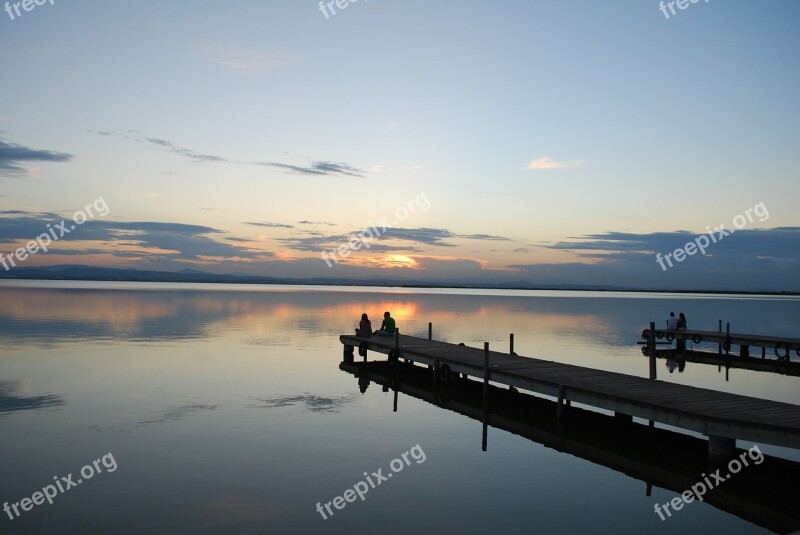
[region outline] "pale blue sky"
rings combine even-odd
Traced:
[[[487,2],[360,0],[326,19],[314,1],[54,1],[14,18],[0,12],[0,69],[3,79],[0,109],[0,142],[11,145],[0,159],[0,210],[30,212],[3,216],[46,220],[48,213],[69,213],[102,196],[112,209],[105,222],[156,222],[207,227],[217,232],[175,228],[176,235],[150,236],[119,255],[113,232],[102,241],[74,238],[70,246],[28,259],[26,266],[78,263],[303,276],[374,276],[428,279],[545,281],[542,264],[563,263],[562,282],[709,287],[718,284],[722,268],[741,287],[762,287],[765,277],[781,288],[798,290],[798,232],[765,233],[776,248],[765,253],[732,236],[725,250],[747,266],[723,263],[721,244],[716,263],[692,257],[665,275],[653,259],[662,246],[653,238],[684,230],[696,235],[764,201],[771,218],[747,228],[798,227],[797,199],[800,164],[800,4],[790,0],[763,2],[735,0],[700,2],[666,20],[655,1],[513,1]],[[431,207],[399,223],[416,242],[386,235],[387,251],[361,251],[329,270],[319,254],[423,192]],[[611,232],[647,235],[649,247],[634,251],[621,245],[614,260],[582,256],[586,244]],[[22,149],[72,154],[68,161],[17,160]],[[234,244],[227,261],[201,251],[204,240]],[[25,235],[0,233],[7,253],[36,235],[43,223]],[[528,169],[529,162],[551,158],[556,169]],[[179,235],[198,246],[190,250],[174,246]],[[268,222],[292,227],[258,227],[244,222]],[[3,172],[4,159],[23,169]],[[333,162],[339,167],[315,167],[315,162]],[[447,240],[430,240],[432,228]],[[475,233],[508,239],[475,239]],[[306,220],[333,225],[297,225]]]

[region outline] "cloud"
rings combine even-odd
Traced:
[[[400,252],[411,253],[420,253],[425,250],[415,245],[395,244],[388,244],[387,241],[402,242],[409,242],[437,247],[456,247],[458,246],[445,240],[460,239],[499,241],[511,241],[507,238],[483,234],[460,235],[445,229],[429,228],[425,227],[417,228],[395,228],[391,227],[384,229],[378,224],[377,229],[381,234],[373,238],[370,229],[364,229],[367,244],[359,248],[362,253]],[[277,240],[288,248],[296,251],[311,252],[317,253],[334,249],[347,244],[354,238],[362,243],[361,230],[347,233],[324,234],[320,232],[303,232],[308,235],[302,237],[294,236]],[[300,222],[300,224],[312,222]]]
[[[327,161],[312,161],[310,165],[306,166],[302,166],[271,162],[259,162],[258,165],[268,166],[278,168],[299,174],[310,175],[340,175],[356,177],[364,177],[364,171],[346,164]]]
[[[571,161],[557,161],[551,157],[547,156],[544,156],[533,160],[528,164],[527,169],[532,170],[559,169],[581,167],[590,162],[581,160]]]
[[[289,249],[297,251],[318,253],[331,250],[347,244],[351,238],[358,238],[358,233],[354,233],[348,234],[323,235],[319,233],[309,236],[284,238],[276,240],[282,243]],[[378,243],[374,240],[370,240],[368,248],[365,246],[361,248],[362,251],[381,252],[419,252],[420,250],[411,246],[397,246]]]
[[[404,240],[436,246],[455,247],[455,245],[444,241],[446,239],[458,237],[447,229],[440,229],[423,227],[421,228],[389,228],[381,235],[379,239],[385,239]]]
[[[201,153],[182,147],[176,145],[169,141],[157,138],[145,137],[144,141],[174,154],[185,157],[197,162],[230,162],[230,160],[214,155]]]
[[[285,228],[290,229],[295,227],[292,225],[283,224],[267,222],[243,222],[243,224],[262,227],[273,228]]]
[[[234,71],[246,74],[254,74],[271,71],[285,66],[288,62],[286,56],[272,52],[260,52],[240,44],[224,43],[205,43],[200,46],[200,50],[208,62],[224,66]]]
[[[15,144],[9,143],[0,138],[0,175],[13,176],[23,176],[27,174],[27,170],[22,164],[26,162],[65,162],[73,159],[73,155],[49,150],[37,150]]]
[[[485,234],[473,234],[469,235],[458,235],[458,237],[466,239],[478,240],[495,241],[513,241],[508,238],[504,237]]]
[[[225,232],[210,227],[167,222],[117,222],[96,219],[87,221],[59,239],[59,246],[53,245],[47,254],[87,254],[85,250],[78,251],[66,249],[62,243],[71,241],[96,242],[95,252],[121,257],[137,258],[144,261],[165,258],[182,261],[198,261],[208,258],[236,258],[242,261],[252,261],[274,256],[272,253],[225,242]],[[37,213],[18,211],[0,211],[0,244],[14,244],[32,239],[48,230],[47,223],[53,225],[68,217],[50,212]]]
[[[89,130],[89,132],[108,137],[116,136],[142,143],[187,159],[197,163],[224,163],[244,165],[253,165],[271,167],[297,174],[319,176],[342,176],[363,177],[366,172],[348,164],[328,161],[309,160],[309,165],[297,165],[278,162],[264,162],[238,161],[212,154],[196,151],[179,145],[171,141],[155,137],[147,136],[136,130],[123,130],[97,131]]]
[[[335,226],[335,223],[322,221],[320,222],[311,221],[305,220],[303,220],[298,222],[298,224],[307,225],[320,225],[331,226]]]
[[[618,260],[624,258],[644,257],[650,261],[655,262],[654,255],[659,252],[663,254],[682,248],[688,243],[693,241],[700,235],[684,230],[670,232],[658,232],[643,234],[612,232],[586,235],[572,239],[577,241],[563,241],[544,246],[551,249],[570,251],[581,257],[610,260]],[[800,260],[800,227],[780,227],[771,229],[739,229],[730,235],[719,239],[716,232],[713,237],[718,241],[706,247],[706,258],[724,259],[726,263],[747,261],[762,262],[769,259]],[[696,253],[695,259],[704,255]],[[709,234],[704,235],[710,240]]]

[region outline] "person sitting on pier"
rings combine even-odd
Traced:
[[[683,312],[682,311],[679,315],[677,322],[677,330],[684,330],[684,332],[687,328],[687,321],[685,316]]]
[[[670,312],[669,316],[666,321],[667,323],[667,330],[677,330],[677,320],[674,314],[674,312]]]
[[[384,318],[380,330],[374,332],[373,334],[380,336],[394,335],[396,327],[395,320],[390,316],[390,312],[386,311],[384,314]]]
[[[372,333],[371,323],[366,313],[363,313],[360,320],[359,327],[356,331],[356,335],[362,337],[371,337]]]

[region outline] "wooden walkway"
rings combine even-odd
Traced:
[[[710,342],[720,344],[727,354],[734,345],[739,346],[741,356],[749,356],[749,347],[762,347],[762,359],[766,349],[772,349],[777,357],[788,359],[793,351],[800,357],[800,339],[784,337],[765,336],[731,332],[687,330],[682,331],[662,329],[654,329],[657,340],[665,339],[669,341],[673,338],[677,340],[691,340],[695,343]],[[645,329],[642,333],[642,339],[648,339],[649,329]]]
[[[800,449],[800,406],[659,381],[617,373],[491,351],[409,336],[359,338],[353,335],[341,335],[340,340],[344,347],[344,362],[353,362],[353,348],[363,345],[367,350],[389,355],[390,361],[399,358],[433,367],[433,378],[445,379],[453,372],[519,388],[557,398],[559,406],[570,401],[614,412],[627,417],[637,417],[701,433],[709,437],[709,447],[712,455],[717,448],[729,450],[737,439]],[[489,366],[484,368],[487,353]]]

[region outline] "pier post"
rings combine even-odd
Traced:
[[[488,384],[489,376],[489,342],[484,342],[484,374],[483,397],[483,414],[482,437],[482,451],[487,451],[488,447],[488,430],[489,408],[489,382]]]
[[[557,412],[557,419],[561,419],[563,411],[563,406],[565,391],[564,385],[559,385],[558,388]]]
[[[718,353],[721,357],[722,353],[722,342],[719,342],[718,345]],[[721,319],[719,320],[718,321],[718,332],[721,333],[722,333],[722,323]]]
[[[510,333],[510,345],[509,354],[511,355],[515,355],[514,350],[514,334],[512,333]]]
[[[428,340],[432,340],[432,322],[429,322],[428,325]]]
[[[483,392],[484,400],[488,399],[489,389],[489,342],[484,342],[484,377]]]
[[[344,345],[343,356],[343,361],[348,364],[354,364],[354,346],[348,345]]]
[[[399,352],[399,328],[395,328],[395,358],[399,360],[400,353]]]
[[[648,338],[649,371],[649,375],[651,380],[657,380],[656,353],[656,347],[655,326],[655,322],[650,321],[650,328]]]
[[[725,354],[728,355],[730,354],[731,345],[730,338],[730,324],[728,321],[726,324],[726,337],[727,349],[725,349]]]

